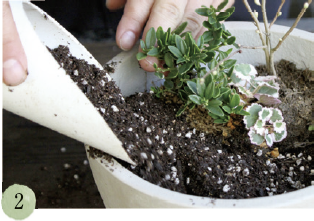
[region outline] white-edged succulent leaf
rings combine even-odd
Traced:
[[[250,64],[236,64],[234,70],[233,74],[234,73],[236,77],[246,81],[251,81],[249,80],[253,79],[251,78],[256,76],[257,72],[254,66]]]
[[[272,110],[272,115],[269,122],[272,124],[277,121],[283,121],[284,117],[283,119],[282,113],[279,109],[275,108],[271,108]]]
[[[285,130],[280,133],[276,133],[276,132],[271,134],[274,142],[280,142],[287,137],[287,131]]]
[[[258,102],[267,106],[278,104],[282,103],[281,102],[279,99],[269,95],[265,94],[254,94],[254,97],[260,101]]]
[[[253,127],[252,127],[249,132],[248,134],[250,138],[252,144],[259,145],[261,145],[264,141],[264,137],[258,134],[257,133],[254,129]]]
[[[267,129],[263,126],[265,126],[265,121],[258,119],[260,120],[257,120],[254,126],[254,128],[257,134],[262,135],[260,136],[264,136]]]
[[[273,127],[275,132],[277,133],[281,133],[281,132],[286,130],[286,123],[282,121],[276,121],[275,123],[274,121]]]
[[[279,98],[279,89],[276,88],[272,86],[267,83],[263,82],[262,83],[258,82],[258,86],[259,85],[253,92],[253,94],[264,94],[269,95],[275,98]]]
[[[255,81],[260,82],[269,82],[274,80],[278,78],[275,76],[259,76],[255,78]]]
[[[253,104],[248,107],[247,107],[246,111],[250,113],[250,115],[245,116],[243,119],[243,120],[245,124],[247,129],[251,128],[256,122],[259,117],[258,113],[262,110],[262,106],[258,104],[255,103]]]
[[[244,94],[246,98],[253,98],[254,97],[252,92],[249,90],[248,90],[242,86],[239,85],[238,87],[239,91],[239,93],[243,94],[243,96]]]
[[[270,108],[262,108],[262,110],[258,113],[259,115],[259,119],[263,121],[265,124],[265,122],[270,120],[270,118],[272,115],[272,109]]]
[[[265,134],[265,138],[267,146],[271,147],[272,146],[274,142],[271,134],[268,134],[268,129]]]

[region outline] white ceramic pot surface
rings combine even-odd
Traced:
[[[116,161],[109,162],[104,159],[93,159],[89,158],[91,168],[99,191],[107,208],[129,208],[147,207],[152,208],[160,207],[164,208],[171,207],[199,207],[222,208],[262,208],[269,207],[273,208],[280,207],[314,207],[314,186],[309,187],[289,193],[280,195],[248,199],[233,200],[221,199],[215,199],[207,197],[201,197],[183,194],[165,189],[152,184],[138,177],[123,167]],[[298,68],[308,68],[314,71],[314,34],[299,30],[294,30],[275,55],[275,61],[282,59],[286,59],[295,62]],[[124,95],[135,93],[137,89],[136,84],[129,84],[125,81],[134,77],[138,79],[137,84],[144,85],[149,85],[152,83],[146,78],[138,78],[138,74],[143,74],[142,70],[138,68],[138,64],[135,57],[136,51],[132,50],[127,57],[119,55],[112,60],[118,61],[122,60],[128,65],[128,69],[132,68],[132,73],[128,72],[128,78],[121,76],[121,71],[112,76],[121,89]],[[226,27],[231,33],[237,37],[237,43],[248,46],[261,46],[260,39],[255,31],[255,27],[252,23],[244,22],[226,22]],[[261,50],[244,50],[243,53],[236,56],[238,63],[248,63],[256,65],[265,63],[264,55]],[[272,40],[278,40],[289,29],[286,27],[274,25],[272,28]],[[276,41],[273,41],[274,46]]]

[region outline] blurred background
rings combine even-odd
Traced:
[[[35,192],[37,200],[36,208],[101,208],[105,207],[99,194],[89,167],[83,143],[81,143],[35,123],[3,110],[3,191],[9,186],[15,183],[29,186]],[[123,9],[113,12],[108,11],[105,5],[105,0],[69,0],[65,1],[51,0],[33,2],[53,17],[82,43],[100,63],[104,64],[121,51],[114,42],[116,28],[123,13]],[[287,0],[285,6],[282,11],[283,15],[277,20],[276,24],[291,26],[306,0]],[[297,27],[314,33],[314,4],[312,4]],[[251,20],[247,11],[243,6],[242,0],[236,0],[236,11],[230,20]],[[269,18],[274,17],[281,0],[267,1]],[[251,5],[254,10],[254,4],[251,0]]]

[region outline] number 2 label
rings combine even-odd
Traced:
[[[21,198],[20,199],[18,203],[16,204],[15,209],[23,209],[23,204],[20,206],[18,206],[23,199],[23,194],[19,193],[18,192],[15,196],[15,198],[19,198],[18,197],[19,194]]]

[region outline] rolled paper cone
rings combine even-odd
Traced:
[[[86,60],[89,64],[93,64],[103,71],[102,67],[93,57],[75,38],[53,19],[43,11],[29,2],[11,1],[10,3],[12,12],[19,35],[27,57],[29,74],[26,80],[18,86],[7,86],[3,83],[3,107],[7,110],[58,132],[94,147],[129,163],[134,164],[123,147],[121,142],[115,135],[108,125],[92,104],[60,66],[47,49],[46,47],[55,48],[61,45],[66,45],[70,48],[70,53],[77,58]],[[112,79],[109,75],[107,79]]]

